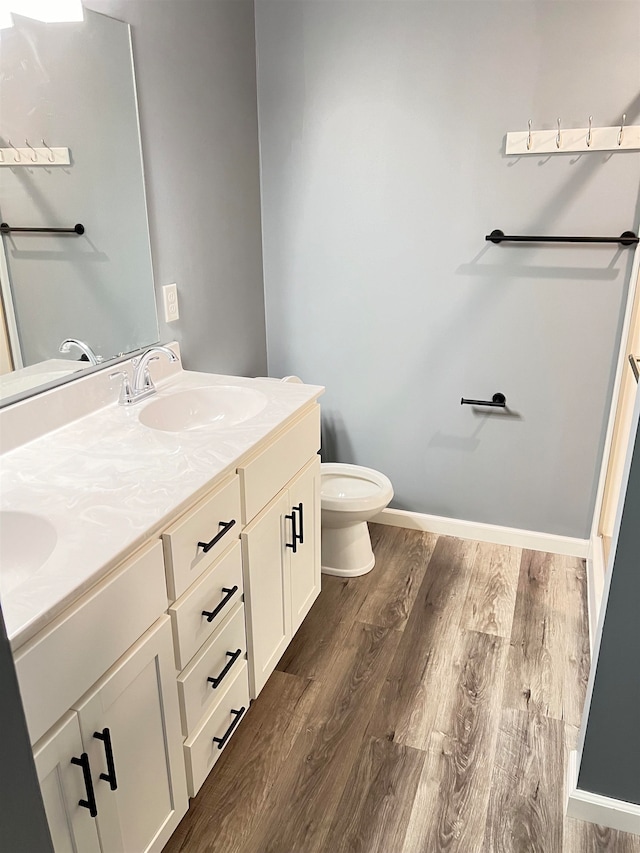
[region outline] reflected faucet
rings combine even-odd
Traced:
[[[119,403],[123,405],[130,405],[146,398],[155,393],[156,389],[150,376],[149,367],[150,362],[158,360],[161,354],[168,358],[170,362],[178,362],[178,358],[169,347],[162,345],[156,345],[149,348],[138,358],[132,359],[133,375],[131,382],[126,371],[122,371],[112,374],[110,378],[122,377],[122,385]]]
[[[73,346],[78,349],[84,354],[91,365],[98,365],[103,361],[103,357],[96,354],[88,344],[78,339],[72,339],[68,338],[62,342],[59,348],[59,353],[68,354]]]

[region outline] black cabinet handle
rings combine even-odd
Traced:
[[[299,515],[299,520],[300,528],[298,536],[298,540],[301,545],[304,543],[304,529],[303,508],[303,504],[301,501],[296,508],[295,506],[292,511],[295,512],[297,511]]]
[[[80,758],[74,757],[71,758],[71,763],[82,767],[86,791],[87,795],[87,799],[80,799],[77,804],[89,810],[91,817],[95,818],[97,815],[97,808],[91,775],[88,755],[85,751]]]
[[[202,616],[206,616],[208,623],[212,621],[224,607],[238,590],[238,586],[235,585],[231,588],[222,588],[222,591],[225,595],[219,604],[215,607],[213,611],[202,611]]]
[[[117,789],[117,785],[116,774],[109,728],[104,728],[101,733],[97,731],[93,733],[93,737],[104,742],[104,747],[108,773],[101,773],[99,778],[105,781],[109,782],[110,788],[113,791]]]
[[[221,738],[216,737],[212,738],[212,741],[218,743],[218,749],[222,749],[238,724],[246,709],[244,705],[238,710],[231,709],[230,714],[235,716],[235,718],[225,733]]]
[[[236,524],[236,520],[234,519],[228,522],[219,522],[219,525],[222,529],[208,542],[198,542],[198,547],[202,548],[205,554]]]
[[[226,664],[223,669],[217,677],[208,677],[206,680],[212,684],[212,689],[216,689],[220,684],[228,673],[236,661],[243,652],[240,648],[233,652],[227,651],[225,655],[230,657],[230,659]]]
[[[287,548],[291,548],[294,554],[297,552],[297,544],[298,540],[297,527],[296,515],[293,509],[291,514],[286,514],[285,518],[291,521],[292,525],[292,543],[285,543]]]

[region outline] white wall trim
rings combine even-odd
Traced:
[[[481,523],[394,509],[385,509],[372,520],[377,523],[401,527],[497,544],[524,548],[558,554],[586,558],[589,550],[589,540]]]
[[[640,246],[635,247],[621,333],[609,414],[600,464],[600,470],[597,487],[591,533],[592,537],[598,536],[600,519],[603,507],[607,474],[612,450],[616,420],[621,394],[623,372],[628,369],[627,362],[627,354],[631,333],[631,323],[636,292],[640,278]]]
[[[567,782],[566,813],[568,817],[579,819],[621,831],[640,835],[640,805],[623,801],[582,790],[577,787],[577,751],[572,751],[569,755],[567,774]]]
[[[601,605],[603,598],[605,579],[605,567],[604,544],[601,536],[595,534],[590,541],[589,554],[587,558],[587,595],[589,630],[590,650],[592,661],[594,658],[595,641]]]

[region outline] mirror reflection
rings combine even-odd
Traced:
[[[156,342],[158,337],[129,25],[85,9],[84,22],[47,24],[14,15],[14,26],[0,30],[0,217],[1,225],[0,278],[3,314],[0,320],[0,405],[67,380],[92,366]],[[70,229],[64,232],[20,229]]]

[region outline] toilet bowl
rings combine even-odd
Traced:
[[[393,497],[393,488],[388,478],[379,472],[369,468],[349,464],[323,463],[321,467],[321,571],[326,574],[344,577],[353,577],[365,574],[373,569],[375,562],[367,522],[387,506]]]

